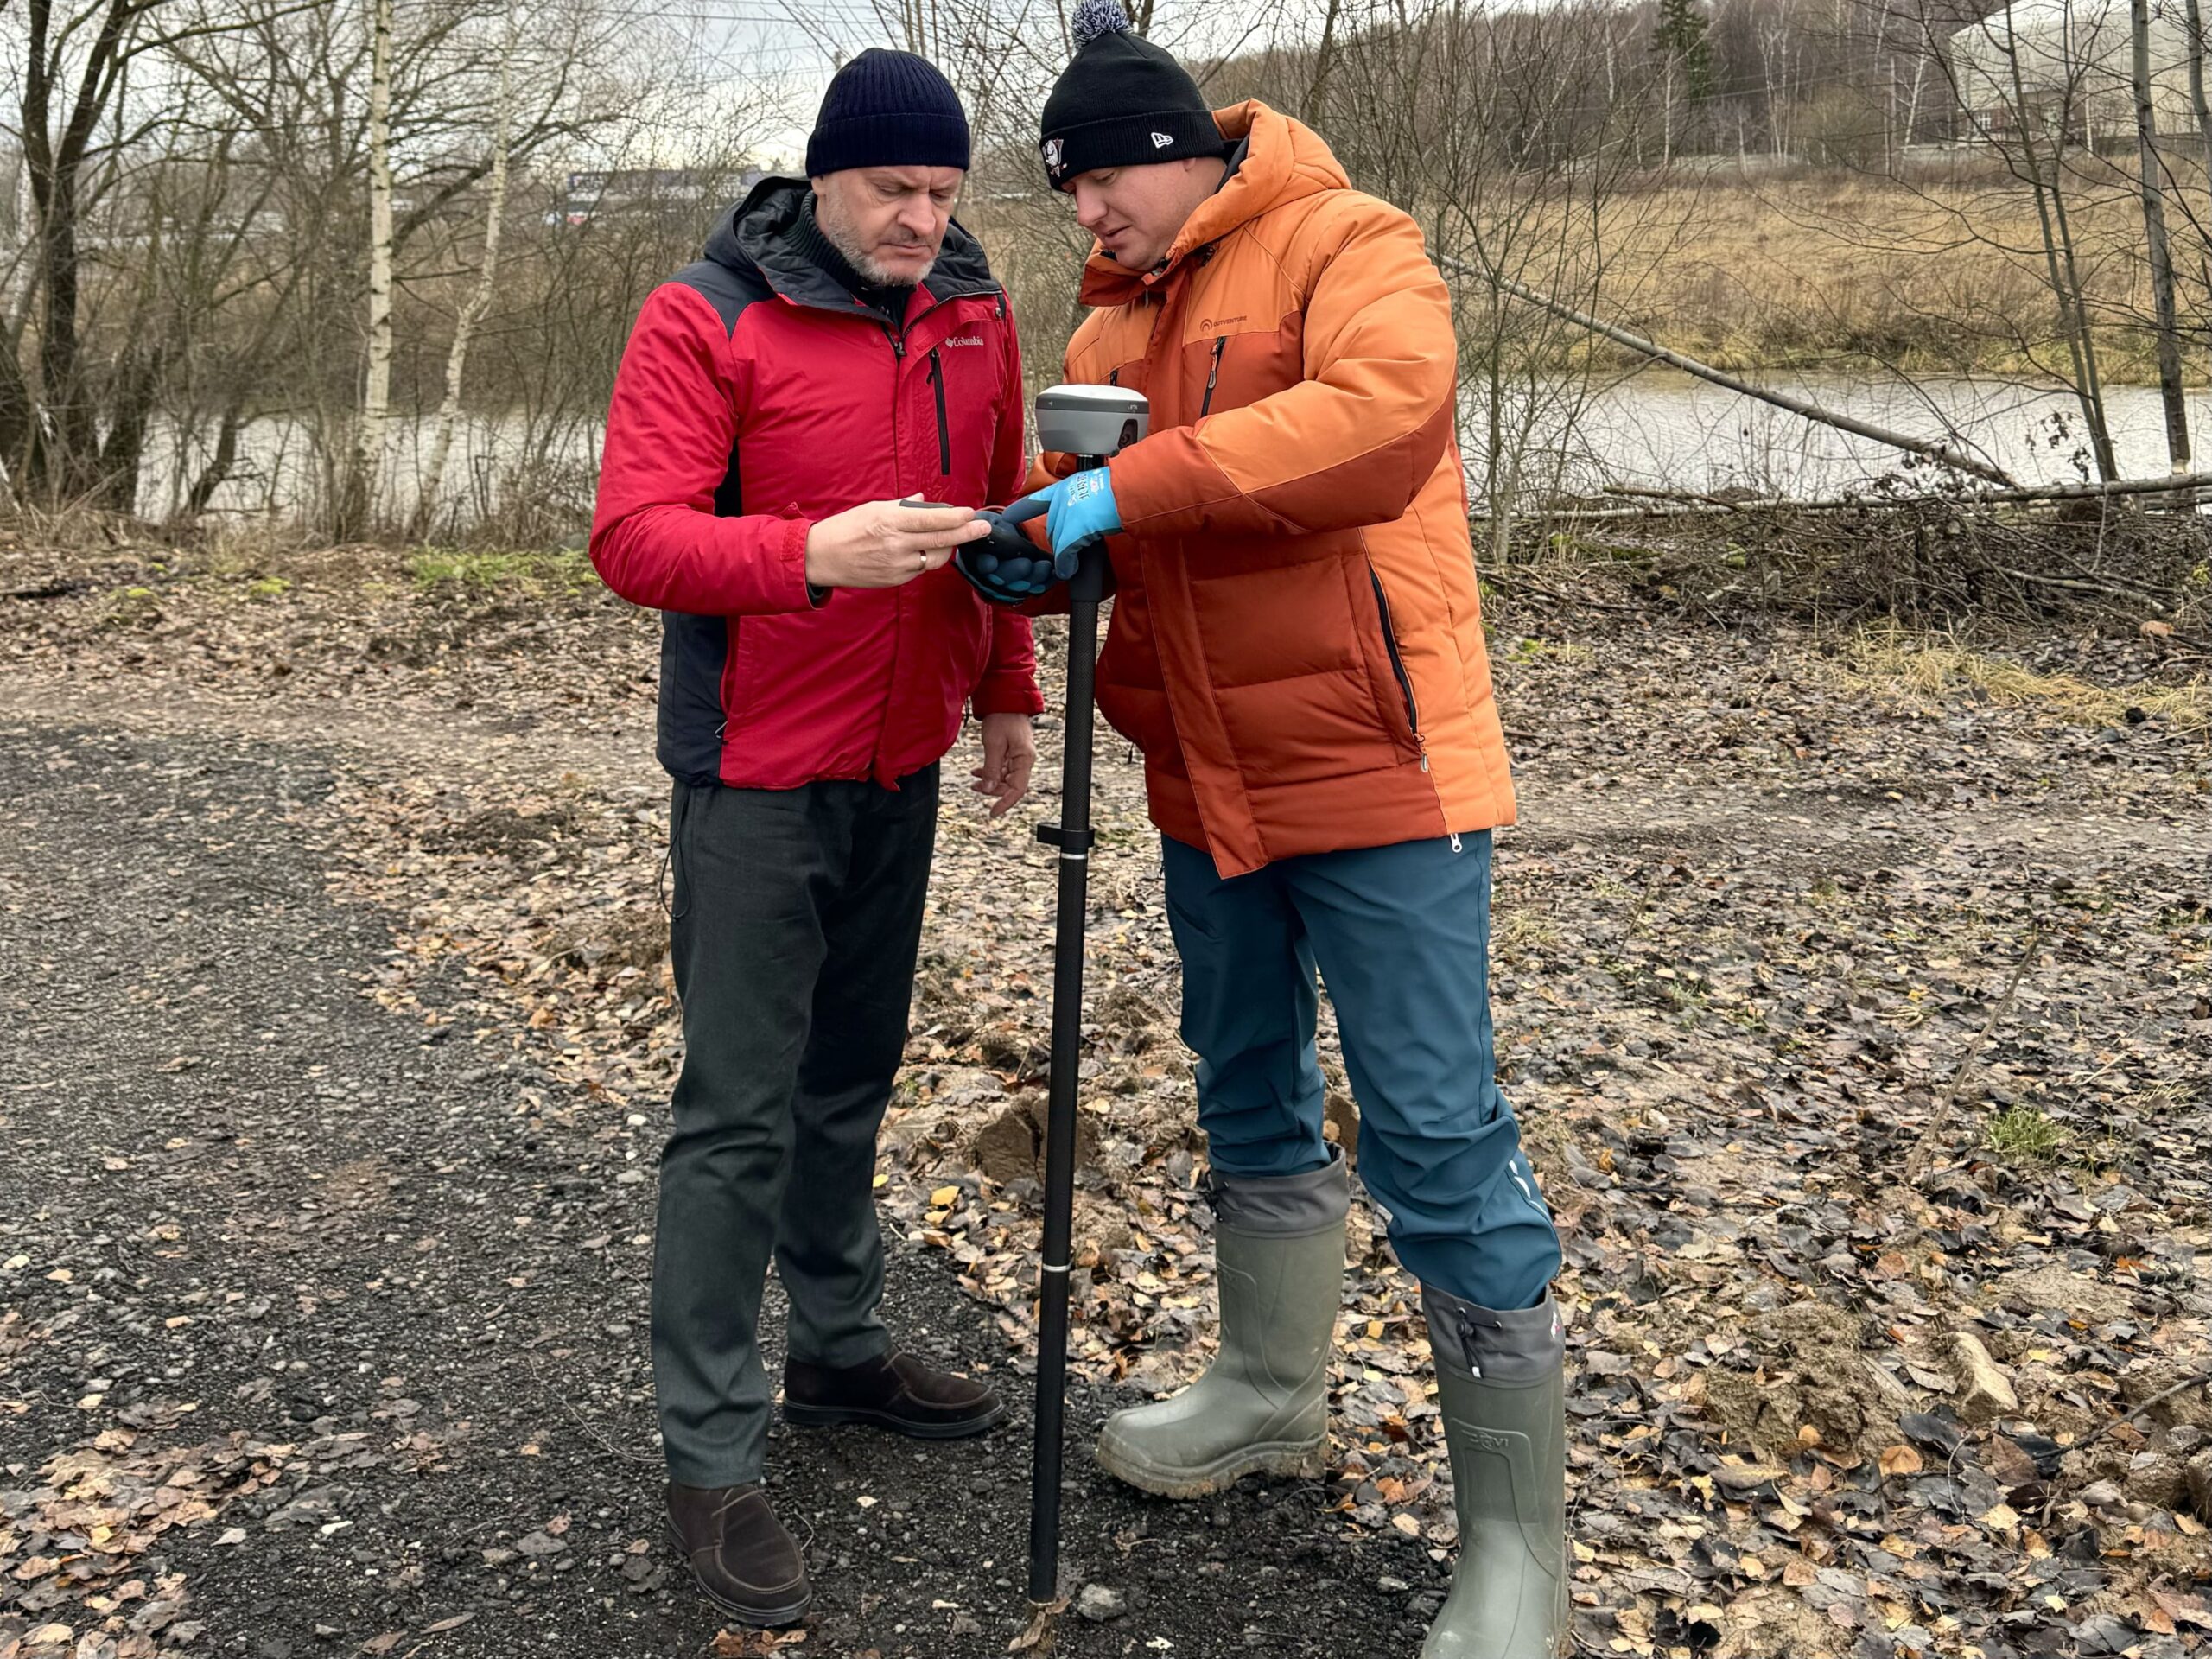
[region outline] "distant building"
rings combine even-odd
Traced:
[[[680,168],[621,168],[571,171],[565,179],[560,217],[569,226],[581,226],[596,219],[689,210],[704,213],[742,195],[765,175],[760,168],[747,168],[735,174],[720,169]]]
[[[2098,150],[2135,143],[2130,12],[2126,0],[2023,0],[1956,30],[1948,43],[1957,91],[1968,118],[1968,137],[1999,143],[2018,139],[2024,130],[2056,136],[2063,124],[2067,140]],[[2153,10],[2149,29],[2153,124],[2159,136],[2195,135],[2196,123],[2189,91],[2187,42],[2183,27]]]

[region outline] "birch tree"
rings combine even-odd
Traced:
[[[368,526],[378,509],[390,404],[392,342],[393,194],[391,140],[392,0],[371,0],[371,62],[367,107],[367,194],[369,220],[365,387],[356,433],[353,461],[334,528],[340,540],[358,535]]]
[[[518,35],[516,14],[510,7],[500,54],[494,112],[482,252],[477,282],[457,315],[447,359],[444,396],[436,419],[431,452],[421,481],[414,521],[416,536],[424,535],[434,519],[460,416],[465,367],[474,332],[491,306],[496,289],[508,193],[510,130],[512,110],[513,62]]]

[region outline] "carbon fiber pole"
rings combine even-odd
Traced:
[[[1038,838],[1059,851],[1046,1161],[1028,1590],[1031,1601],[1042,1608],[1058,1601],[1065,1395],[1069,1315],[1072,1190],[1083,1007],[1084,957],[1089,865],[1096,626],[1108,562],[1103,549],[1092,549],[1071,580],[1059,823],[1039,825]]]

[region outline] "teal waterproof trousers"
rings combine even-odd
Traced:
[[[1184,970],[1183,1038],[1198,1056],[1198,1117],[1217,1173],[1246,1179],[1297,1174],[1323,1166],[1325,1086],[1317,1056],[1317,967],[1335,1010],[1347,1074],[1362,1116],[1357,1167],[1402,1264],[1422,1282],[1483,1307],[1510,1311],[1534,1306],[1560,1264],[1558,1238],[1497,1078],[1488,983],[1491,837],[1486,833],[1289,858],[1224,880],[1205,850],[1165,839],[1166,906]]]

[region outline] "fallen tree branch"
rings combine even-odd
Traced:
[[[2139,601],[2162,613],[2169,608],[2165,602],[2152,593],[2129,583],[2041,575],[2006,566],[1990,566],[1991,570],[2007,578],[2039,586]]]
[[[1782,499],[1753,496],[1732,499],[1701,491],[1615,484],[1604,486],[1606,495],[1649,499],[1687,505],[1700,505],[1735,512],[1770,504]]]
[[[2212,1382],[2212,1367],[2196,1371],[2181,1382],[2150,1397],[2124,1414],[2101,1424],[2066,1451],[2074,1452],[2086,1451],[2121,1425],[2129,1423],[2175,1396]],[[2049,1526],[2062,1490],[2054,1480],[2046,1493],[2038,1524]]]
[[[2212,1382],[2212,1367],[2196,1370],[2182,1381],[2147,1399],[2124,1414],[2101,1425],[2068,1450],[2084,1450],[2095,1444],[2106,1435],[2123,1424],[2131,1422],[2177,1395]]]
[[[1604,321],[1500,273],[1484,271],[1448,256],[1438,255],[1439,264],[1470,279],[1480,281],[1642,354],[1713,384],[1806,418],[1910,453],[1920,454],[1952,468],[2009,488],[2015,481],[1999,467],[1940,440],[1922,439],[1832,410],[1792,394],[1755,385]]]
[[[1605,494],[1662,499],[1687,505],[1709,504],[1736,511],[1795,507],[1827,508],[1933,505],[1976,505],[2033,502],[2094,499],[2110,497],[2190,493],[2212,486],[2212,473],[2196,473],[2150,479],[2120,480],[2101,483],[2058,483],[1961,493],[1925,493],[1913,495],[1872,494],[1797,499],[1780,496],[1749,497],[1735,501],[1694,490],[1671,491],[1637,486],[1606,486]]]
[[[1622,485],[1606,485],[1604,494],[1652,502],[1653,505],[1592,506],[1570,502],[1527,507],[1516,512],[1517,518],[1548,517],[1598,519],[1705,515],[1719,512],[1812,512],[2028,505],[2131,496],[2190,493],[2212,488],[2212,473],[2196,473],[2157,479],[2122,480],[2105,483],[2016,486],[2002,489],[1920,494],[1857,494],[1802,498],[1761,496],[1732,500],[1702,492]],[[1470,513],[1471,522],[1484,522],[1495,516],[1481,510]]]

